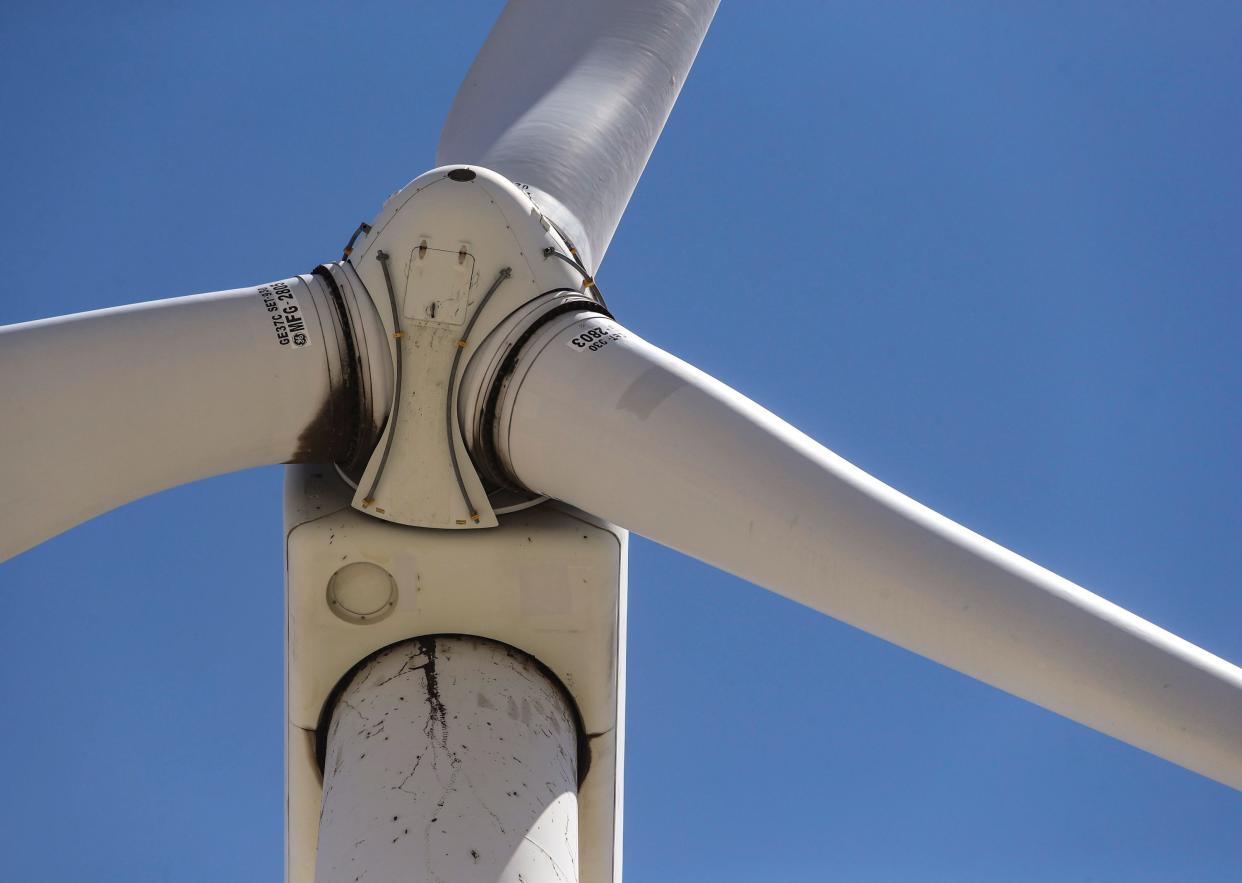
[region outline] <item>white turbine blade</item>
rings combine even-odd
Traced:
[[[343,455],[351,441],[341,435],[359,430],[341,411],[350,400],[342,390],[348,359],[320,279],[315,277],[301,277],[266,286],[172,299],[2,327],[0,333],[0,561],[100,513],[153,492],[204,477],[260,465],[294,461],[324,461]]]
[[[510,0],[466,76],[445,123],[437,154],[437,165],[476,164],[491,168],[530,188],[537,205],[572,239],[590,273],[597,269],[692,64],[719,2],[714,0]]]
[[[497,457],[525,487],[572,504],[962,672],[1238,789],[1242,789],[1242,670],[922,506],[860,470],[735,391],[601,317],[583,319],[579,313],[548,324],[545,335],[531,340],[502,393],[495,423]]]

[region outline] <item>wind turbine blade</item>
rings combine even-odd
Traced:
[[[358,399],[359,373],[386,406],[388,381],[382,373],[373,377],[344,338],[324,281],[310,275],[266,286],[171,299],[14,325],[0,330],[0,561],[100,513],[161,489],[218,474],[271,463],[341,461],[366,431]]]
[[[476,164],[491,168],[528,187],[535,202],[574,242],[588,271],[596,271],[687,75],[719,2],[714,0],[510,0],[466,76],[447,117],[437,153],[437,165]]]
[[[527,345],[499,398],[493,439],[500,463],[527,489],[561,499],[852,625],[1242,791],[1242,670],[926,508],[847,462],[739,393],[602,317],[563,316]]]

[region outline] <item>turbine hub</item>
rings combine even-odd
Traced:
[[[367,348],[387,349],[393,368],[392,400],[385,429],[361,474],[346,477],[356,486],[353,506],[378,518],[405,525],[453,529],[497,526],[496,515],[540,500],[531,494],[517,494],[497,480],[484,481],[472,460],[461,424],[458,401],[463,379],[480,346],[505,321],[552,301],[573,303],[575,309],[603,311],[602,298],[555,221],[544,214],[528,192],[487,168],[460,165],[437,168],[419,177],[391,196],[371,225],[361,225],[340,266],[349,268],[372,300],[383,326],[383,339],[365,340]]]

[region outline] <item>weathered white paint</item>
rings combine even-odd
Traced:
[[[863,472],[744,396],[606,318],[577,315],[556,318],[530,339],[501,396],[494,428],[500,457],[527,489],[561,499],[988,683],[1226,784],[1242,790],[1242,670],[941,516]]]
[[[500,517],[500,527],[482,531],[451,531],[406,527],[370,517],[349,506],[353,491],[330,468],[302,465],[286,469],[287,591],[287,883],[313,883],[323,787],[314,745],[315,733],[328,731],[324,713],[334,688],[355,663],[413,635],[472,634],[511,646],[538,659],[569,692],[588,735],[591,761],[578,789],[579,873],[589,883],[620,881],[625,664],[626,532],[560,503],[548,502]],[[396,607],[365,619],[342,617],[331,601],[330,586],[341,571],[351,572],[362,563],[374,578],[387,573],[396,584]]]
[[[316,883],[364,880],[381,883],[578,883],[577,755],[579,731],[566,694],[530,656],[505,645],[469,636],[436,636],[410,640],[376,653],[356,672],[336,703],[328,734]]]
[[[346,323],[361,337],[383,336],[370,301],[343,289],[347,320],[322,279],[309,274],[262,286],[170,299],[0,327],[0,443],[0,561],[102,512],[159,490],[201,478],[265,464],[333,459],[359,434],[359,427],[345,419],[353,396],[372,395],[379,411],[365,417],[382,423],[390,395],[385,363],[358,365],[345,340]],[[347,390],[343,378],[352,370],[359,382]]]
[[[529,195],[498,173],[481,167],[454,166],[434,169],[419,176],[388,199],[346,261],[368,293],[383,324],[385,348],[389,349],[395,378],[392,414],[358,483],[352,504],[381,520],[413,526],[456,530],[495,527],[497,514],[509,510],[514,501],[481,483],[463,442],[456,413],[456,388],[479,343],[505,318],[546,291],[583,288],[583,271],[551,254],[566,254],[569,248],[531,202]]]

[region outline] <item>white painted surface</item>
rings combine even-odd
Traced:
[[[462,435],[482,474],[499,473],[492,478],[509,486],[514,498],[544,499],[540,495],[513,488],[504,476],[512,471],[501,460],[492,440],[496,421],[486,413],[487,407],[498,399],[499,389],[520,381],[520,369],[529,363],[529,359],[515,366],[511,362],[512,353],[522,350],[536,352],[559,325],[554,322],[545,329],[542,324],[546,317],[560,312],[602,315],[598,303],[579,292],[555,292],[533,299],[511,314],[475,347],[458,388],[458,412]]]
[[[154,492],[205,477],[261,465],[326,455],[321,439],[333,428],[332,399],[343,361],[333,307],[319,278],[303,276],[264,286],[158,301],[0,327],[0,524],[0,561],[102,512]]]
[[[1224,783],[1242,790],[1242,670],[933,512],[861,471],[740,394],[604,318],[565,318],[515,371],[498,416],[499,441],[516,476],[529,488],[573,504],[927,657]]]
[[[565,693],[525,654],[503,645],[475,638],[439,636],[411,640],[380,652],[358,670],[336,704],[328,736],[316,882],[333,883],[362,880],[386,883],[568,883],[578,882],[577,727]]]
[[[688,73],[716,9],[719,0],[513,0],[507,4],[467,74],[445,122],[437,154],[437,164],[466,163],[484,165],[531,188],[534,200],[571,236],[592,273],[598,267]]]
[[[352,492],[329,467],[302,465],[286,469],[285,512],[287,538],[287,878],[290,883],[313,881],[322,791],[314,737],[331,690],[354,664],[383,648],[421,634],[473,634],[512,646],[540,660],[570,692],[588,733],[591,763],[577,794],[581,879],[595,883],[620,880],[622,738],[624,727],[626,532],[560,503],[548,503],[501,517],[498,528],[482,531],[450,531],[399,526],[366,515],[349,506]],[[344,617],[330,605],[328,588],[335,575],[359,565],[390,575],[396,587],[395,607],[370,618]]]
[[[504,177],[485,168],[458,166],[427,171],[389,198],[365,235],[359,238],[346,265],[355,269],[383,324],[382,339],[374,341],[374,348],[387,347],[398,378],[393,415],[357,485],[354,505],[383,520],[411,526],[469,530],[496,526],[496,513],[508,499],[499,500],[496,506],[474,469],[461,436],[455,392],[478,345],[510,313],[547,290],[582,288],[581,271],[543,253],[548,247],[564,254],[566,247],[525,194]]]

